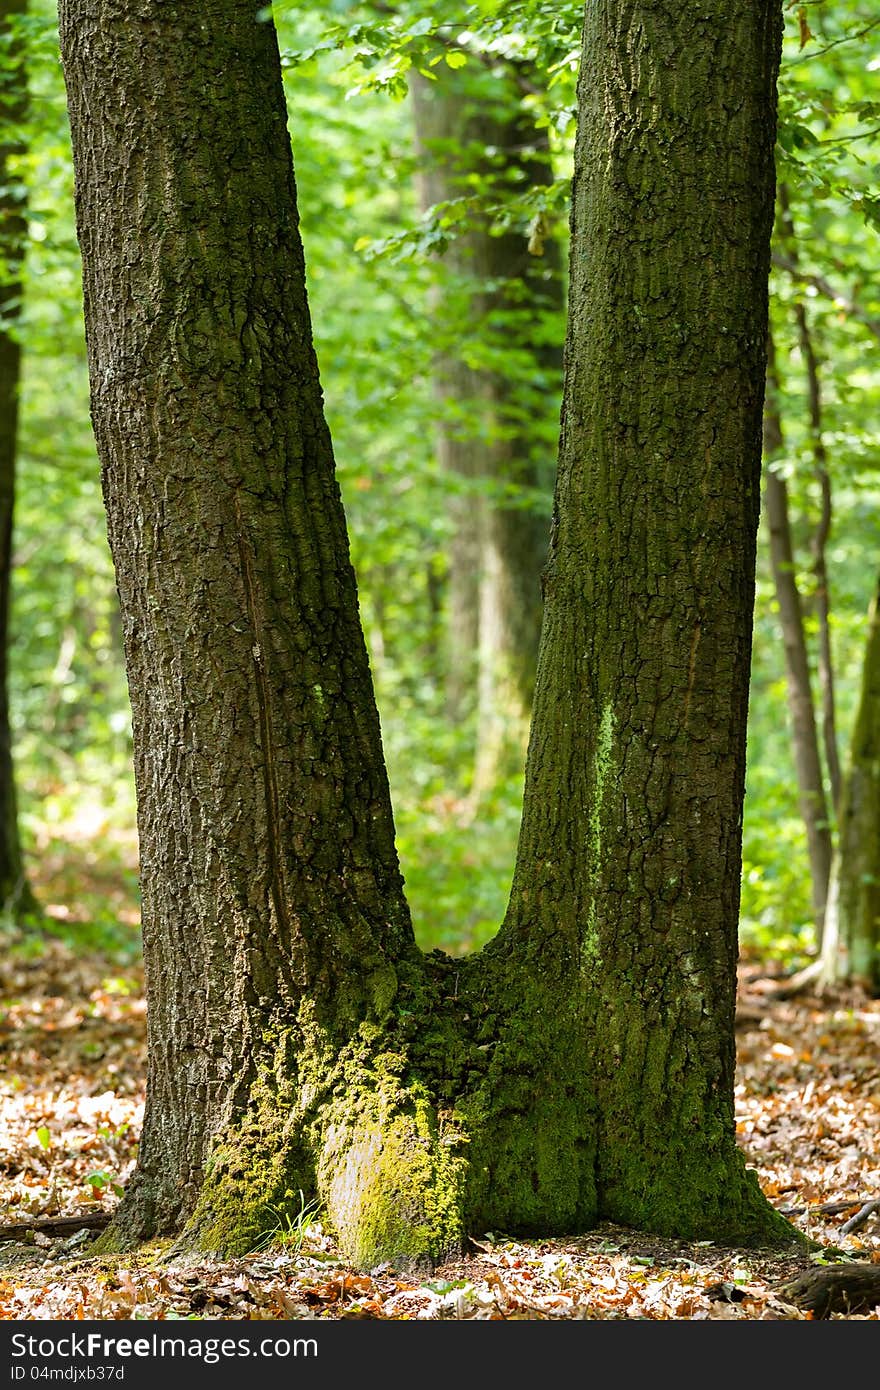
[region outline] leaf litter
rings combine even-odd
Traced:
[[[656,1237],[605,1223],[579,1238],[523,1241],[490,1231],[470,1241],[466,1255],[419,1277],[385,1265],[366,1273],[347,1268],[318,1220],[297,1227],[296,1238],[238,1259],[175,1260],[161,1241],[127,1256],[90,1256],[93,1231],[54,1236],[37,1230],[0,1243],[0,1319],[476,1319],[809,1320],[813,1315],[786,1299],[779,1287],[810,1264],[810,1254],[750,1252]],[[0,1152],[5,1224],[110,1212],[134,1163],[143,1110],[146,1040],[142,970],[75,954],[60,942],[50,942],[37,957],[8,951],[0,966],[0,1047],[4,1062],[0,1091]],[[880,1002],[852,993],[778,999],[760,961],[741,966],[736,1117],[738,1139],[770,1200],[823,1249],[812,1256],[813,1262],[856,1260],[880,1265],[880,1212],[876,1209],[850,1234],[841,1230],[880,1189]],[[877,1307],[857,1313],[831,1313],[834,1318],[878,1320]]]

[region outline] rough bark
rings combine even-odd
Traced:
[[[839,824],[839,841],[828,905],[827,933],[821,960],[822,983],[858,984],[874,992],[880,990],[880,583],[871,606],[858,707],[843,786]]]
[[[175,1228],[190,1216],[205,1237],[240,1205],[239,1228],[247,1229],[249,1208],[283,1203],[285,1188],[313,1185],[313,1160],[298,1153],[292,1114],[330,1085],[316,1058],[341,1051],[370,1013],[387,1011],[398,986],[395,965],[415,953],[398,863],[377,717],[312,342],[276,36],[247,0],[210,0],[196,7],[152,0],[65,0],[59,14],[74,147],[93,415],[121,610],[133,717],[150,1037],[149,1098],[137,1170],[116,1223],[123,1234]],[[273,1111],[262,1178],[249,1194],[243,1152],[257,1142]]]
[[[521,851],[508,922],[494,949],[463,963],[416,952],[402,892],[379,732],[312,345],[275,33],[247,0],[61,0],[61,35],[73,135],[93,414],[121,604],[134,719],[149,1017],[148,1101],[137,1169],[104,1243],[184,1228],[183,1242],[226,1252],[254,1248],[316,1192],[349,1260],[423,1263],[448,1253],[469,1230],[572,1231],[605,1216],[680,1235],[753,1242],[795,1238],[745,1176],[732,1134],[733,988],[749,624],[756,521],[778,14],[769,0],[682,7],[671,2],[590,7],[584,56],[614,119],[606,123],[586,82],[574,217],[575,295],[556,531]]]
[[[526,385],[546,409],[555,405],[562,356],[541,337],[541,314],[561,309],[563,292],[557,245],[551,236],[544,240],[540,255],[530,254],[528,236],[514,230],[494,235],[484,214],[473,214],[465,231],[452,239],[444,258],[452,293],[468,322],[478,323],[484,344],[506,367],[470,365],[468,340],[445,346],[436,358],[434,388],[438,403],[437,448],[443,467],[468,483],[462,495],[451,499],[453,522],[449,565],[450,707],[459,713],[476,687],[477,721],[477,787],[491,784],[512,744],[521,753],[531,707],[541,616],[540,574],[546,555],[549,524],[536,499],[546,491],[548,510],[553,477],[535,421],[524,419],[516,388]],[[413,80],[412,93],[417,137],[421,153],[421,200],[425,210],[467,195],[475,174],[501,192],[552,182],[547,136],[522,107],[515,72],[480,73],[444,71],[439,81]],[[434,309],[439,331],[447,333],[442,316],[449,299],[440,294]]]
[[[800,592],[798,588],[789,514],[787,481],[771,466],[783,447],[783,434],[778,402],[778,378],[772,339],[768,337],[768,392],[764,418],[764,448],[765,462],[763,495],[775,592],[784,647],[789,716],[791,723],[793,753],[802,814],[806,832],[817,945],[821,947],[833,849],[817,730]]]
[[[546,972],[552,962],[578,993],[568,1055],[590,1059],[587,1087],[595,1119],[595,1209],[608,1219],[693,1236],[762,1239],[780,1228],[735,1149],[733,1116],[733,1022],[747,699],[759,492],[770,238],[774,199],[773,142],[780,13],[774,0],[705,5],[600,1],[587,7],[574,182],[569,321],[560,459],[520,846],[508,917],[495,948]]]
[[[10,595],[13,560],[13,525],[21,364],[21,349],[16,330],[22,295],[21,272],[26,240],[25,187],[14,163],[23,152],[19,131],[27,111],[26,65],[22,48],[15,36],[14,21],[26,12],[26,0],[0,0],[0,39],[4,61],[0,73],[0,120],[6,133],[0,144],[0,367],[0,908],[20,919],[37,907],[26,882],[20,844],[9,713],[8,674]]]

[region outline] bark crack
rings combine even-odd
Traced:
[[[701,621],[697,619],[694,630],[690,651],[688,669],[688,677],[686,690],[684,714],[684,730],[687,731],[692,696],[696,677],[696,657],[701,635]]]
[[[293,937],[292,925],[287,907],[287,895],[280,849],[281,835],[281,811],[276,768],[274,732],[270,694],[266,677],[263,632],[257,604],[257,583],[246,538],[239,495],[236,491],[234,499],[236,532],[247,611],[253,637],[251,649],[254,667],[263,756],[263,774],[267,819],[267,842],[270,878],[270,890],[277,919],[289,939]]]

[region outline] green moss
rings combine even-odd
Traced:
[[[581,957],[583,965],[590,970],[600,962],[601,958],[599,943],[596,904],[594,897],[589,904],[581,947]]]
[[[302,1190],[303,1174],[300,1155],[283,1149],[275,1151],[258,1142],[249,1144],[240,1133],[235,1140],[217,1148],[211,1173],[206,1175],[197,1207],[185,1233],[199,1249],[228,1256],[247,1254],[260,1247],[283,1227],[285,1215],[295,1209]]]
[[[657,1175],[639,1191],[631,1187],[625,1195],[619,1189],[602,1201],[601,1214],[605,1219],[662,1235],[688,1240],[710,1240],[719,1244],[743,1248],[764,1248],[807,1247],[812,1243],[772,1207],[762,1193],[755,1172],[746,1169],[741,1154],[735,1151],[724,1157],[719,1155],[714,1162],[706,1154],[701,1165],[696,1151],[690,1161],[678,1166],[673,1162],[674,1180]]]
[[[309,1160],[301,1145],[291,1142],[282,1113],[267,1113],[259,1106],[214,1149],[207,1167],[198,1203],[184,1235],[200,1249],[229,1256],[249,1253],[271,1238],[283,1225],[285,1215],[297,1208],[303,1191],[312,1191]]]
[[[466,1139],[449,1111],[440,1120],[434,1094],[437,1079],[455,1052],[455,1032],[441,1015],[430,1049],[432,1064],[428,1070],[414,1064],[407,1009],[402,1020],[387,1010],[397,991],[397,978],[375,979],[374,997],[383,996],[384,1021],[365,1020],[344,1048],[333,1050],[314,1021],[302,1020],[295,1030],[276,1027],[264,1035],[265,1057],[252,1086],[246,1115],[219,1139],[207,1165],[198,1204],[185,1233],[198,1248],[228,1254],[242,1254],[270,1241],[306,1197],[320,1196],[347,1258],[363,1268],[387,1260],[425,1266],[460,1246],[464,1233],[462,1197],[466,1164],[461,1151]],[[407,1002],[424,1018],[437,1001],[429,988],[430,998]]]
[[[535,1088],[532,1107],[505,1113],[503,1109],[489,1111],[476,1131],[471,1151],[468,1178],[467,1207],[470,1228],[477,1231],[494,1230],[524,1235],[575,1233],[589,1229],[595,1222],[597,1211],[593,1172],[595,1148],[591,1122],[575,1100],[560,1092],[541,1097]]]
[[[588,1062],[590,1026],[577,997],[566,1006],[558,978],[545,971],[524,972],[499,954],[456,969],[440,960],[419,993],[404,989],[401,1009],[363,1022],[342,1049],[332,1047],[313,1019],[303,1016],[295,1028],[269,1029],[246,1115],[221,1137],[206,1168],[201,1194],[184,1238],[197,1247],[230,1255],[245,1253],[280,1237],[287,1217],[296,1217],[305,1201],[318,1197],[348,1262],[365,1269],[385,1262],[424,1270],[459,1249],[467,1234],[492,1230],[534,1235],[584,1232],[602,1217],[667,1235],[748,1245],[796,1243],[798,1235],[765,1201],[752,1175],[746,1173],[721,1114],[705,1113],[705,1096],[680,1084],[687,1057],[668,1054],[664,1040],[648,1030],[639,1044],[630,1012],[603,1014],[603,1056],[620,1055],[613,1075],[639,1094],[632,1106],[614,1086],[597,1098]],[[669,1086],[680,1099],[674,1118],[667,1113]]]
[[[398,976],[392,965],[389,964],[372,972],[367,978],[367,989],[377,1016],[381,1018],[388,1012],[396,997],[398,990]]]
[[[298,1210],[304,1193],[314,1192],[314,1179],[305,1126],[307,1111],[306,1098],[316,1098],[319,1088],[310,1080],[314,1071],[319,1070],[326,1051],[313,1028],[274,1026],[265,1033],[266,1052],[252,1085],[247,1112],[219,1138],[208,1159],[197,1205],[184,1231],[184,1242],[206,1251],[226,1255],[243,1255],[266,1243],[284,1224],[286,1216]]]
[[[608,787],[613,775],[613,755],[615,720],[613,705],[609,702],[604,708],[599,726],[594,756],[592,798],[589,814],[589,840],[587,862],[591,880],[591,896],[581,943],[582,961],[591,972],[601,961],[597,920],[596,893],[602,868],[603,834],[602,820]]]
[[[777,1247],[799,1243],[800,1235],[768,1202],[735,1143],[732,1117],[720,1103],[714,1091],[688,1085],[686,1055],[671,1063],[653,1037],[648,1036],[638,1048],[629,1037],[622,1068],[629,1073],[638,1102],[630,1106],[619,1094],[605,1093],[597,1170],[599,1215],[604,1219],[678,1239],[705,1240],[742,1247]],[[672,1094],[679,1100],[673,1107],[668,1100]]]
[[[606,788],[612,772],[612,758],[615,718],[613,706],[610,702],[604,708],[600,722],[595,753],[594,770],[594,800],[591,812],[591,826],[594,838],[594,851],[598,856],[601,846],[601,810],[605,795]]]
[[[484,969],[481,989],[488,1015],[494,1019],[494,1042],[478,1053],[483,1059],[483,1076],[470,1075],[470,1084],[456,1100],[470,1138],[466,1209],[471,1230],[503,1230],[513,1234],[558,1233],[588,1230],[596,1218],[595,1161],[595,1120],[584,1067],[568,1065],[573,1052],[580,1053],[582,1030],[574,1008],[568,1006],[552,978],[545,978],[538,965],[532,974],[496,961],[488,983]]]
[[[386,1111],[380,1089],[361,1099],[360,1112],[352,1124],[342,1120],[329,1126],[319,1169],[319,1187],[345,1256],[359,1267],[368,1268],[385,1261],[411,1267],[428,1267],[459,1249],[464,1238],[463,1197],[466,1162],[459,1151],[465,1137],[456,1128],[439,1124],[434,1105],[418,1085],[405,1098],[405,1108]]]
[[[121,1231],[117,1225],[111,1223],[92,1243],[89,1248],[89,1256],[106,1256],[121,1253],[129,1248],[129,1244],[125,1239]]]

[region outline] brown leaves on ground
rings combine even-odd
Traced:
[[[109,966],[96,959],[80,960],[57,942],[38,955],[7,954],[0,968],[0,1170],[6,1222],[99,1208],[116,1202],[116,1190],[130,1170],[135,1155],[142,1113],[145,1060],[145,1012],[142,971]]]
[[[345,1268],[319,1224],[312,1224],[301,1237],[239,1260],[170,1263],[160,1243],[131,1257],[89,1257],[89,1234],[56,1239],[44,1234],[0,1245],[0,1317],[7,1319],[342,1319],[586,1319],[801,1320],[811,1317],[778,1293],[779,1286],[810,1263],[808,1257],[749,1253],[662,1239],[607,1225],[574,1240],[520,1242],[492,1232],[472,1242],[468,1256],[420,1280],[383,1267],[364,1275]],[[0,1047],[4,1062],[0,1093],[0,1162],[6,1223],[110,1208],[133,1163],[143,1104],[145,1021],[140,972],[110,967],[99,959],[78,959],[58,943],[36,956],[9,953],[1,967]],[[736,1125],[749,1162],[756,1166],[767,1196],[809,1235],[830,1248],[824,1259],[851,1258],[880,1264],[880,1219],[876,1210],[860,1231],[842,1236],[840,1227],[880,1190],[877,1153],[880,1124],[880,1002],[849,996],[774,1001],[757,965],[743,968]],[[849,1317],[878,1320],[878,1308]]]
[[[758,1170],[763,1190],[778,1207],[798,1210],[797,1223],[809,1236],[824,1242],[837,1242],[839,1229],[865,1201],[880,1194],[880,1001],[842,992],[824,999],[806,996],[779,1003],[764,995],[763,1016],[738,1029],[737,1131],[749,1162]],[[880,1222],[875,1214],[865,1228],[843,1242],[846,1250],[862,1260],[880,1253]],[[758,967],[743,967],[739,997],[748,999],[752,1015],[762,981],[753,979]],[[852,1206],[830,1217],[817,1209],[823,1205],[850,1201]]]

